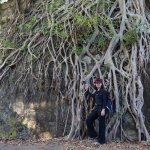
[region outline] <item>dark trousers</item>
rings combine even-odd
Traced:
[[[88,136],[92,138],[99,136],[98,137],[98,142],[100,142],[102,144],[106,142],[105,135],[105,116],[101,116],[101,109],[97,107],[89,114],[89,115],[86,120],[87,127],[88,131]],[[98,136],[95,130],[93,125],[94,123],[94,122],[98,117],[99,119],[99,134]]]

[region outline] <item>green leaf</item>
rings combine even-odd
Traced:
[[[20,35],[18,36],[23,36],[25,34],[22,32],[18,34]]]
[[[74,53],[78,55],[81,55],[84,51],[84,49],[80,47],[78,47],[74,50],[73,51]]]
[[[35,33],[39,31],[41,29],[37,27],[36,27],[33,32],[35,32]]]
[[[120,111],[119,114],[122,115],[125,113],[122,111]]]
[[[123,99],[122,103],[125,107],[126,104],[126,101],[124,100]]]
[[[6,38],[7,39],[3,39],[2,42],[2,46],[5,47],[14,48],[15,46],[15,44],[8,39]]]
[[[110,65],[108,64],[104,64],[101,68],[101,72],[102,70],[105,74],[105,72],[108,73],[110,69]]]
[[[30,23],[33,24],[34,24],[37,18],[35,17],[37,16],[32,16],[30,19]]]

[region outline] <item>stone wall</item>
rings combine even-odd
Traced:
[[[25,83],[20,83],[17,87],[15,84],[17,78],[17,74],[21,73],[22,68],[20,68],[24,65],[20,64],[16,68],[12,68],[8,73],[5,78],[6,80],[1,82],[0,85],[0,138],[19,138],[23,139],[36,138],[42,138],[47,139],[51,138],[55,136],[62,136],[64,124],[62,124],[63,122],[57,120],[62,112],[59,112],[60,108],[56,109],[60,106],[57,104],[61,101],[57,100],[57,91],[53,90],[46,90],[43,85],[40,90],[35,80],[31,77],[27,77]],[[64,113],[67,114],[67,103],[64,102]],[[28,84],[30,88],[26,91],[24,91],[25,86],[24,85],[24,84]],[[50,67],[49,72],[50,75],[52,71]],[[15,74],[16,76],[14,81],[13,75]],[[67,128],[69,129],[69,125]]]
[[[26,139],[31,138],[49,138],[53,137],[56,133],[55,124],[55,110],[56,100],[55,96],[49,96],[44,93],[44,92],[39,93],[41,92],[36,93],[36,95],[32,96],[32,99],[26,100],[28,99],[24,97],[24,93],[18,92],[16,96],[15,93],[12,93],[12,89],[10,87],[10,93],[6,94],[2,87],[1,89],[0,87],[1,102],[0,100],[0,120],[1,124],[0,125],[0,137],[7,138],[22,138]],[[55,95],[55,93],[50,93],[53,95]],[[43,95],[43,97],[40,96]]]

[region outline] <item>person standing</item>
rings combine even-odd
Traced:
[[[86,92],[86,94],[90,94],[88,95],[93,98],[95,102],[94,108],[90,114],[88,116],[86,120],[86,122],[88,133],[88,139],[90,140],[94,139],[98,139],[98,141],[94,144],[98,145],[107,143],[106,142],[105,135],[105,116],[106,100],[106,92],[103,85],[102,79],[98,78],[97,78],[94,83],[96,88],[96,90],[93,94],[89,91],[88,84],[85,88]],[[99,133],[98,135],[94,128],[93,124],[94,122],[98,117],[99,121]]]

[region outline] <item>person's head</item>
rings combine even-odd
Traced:
[[[96,89],[100,89],[102,87],[103,89],[103,83],[102,79],[98,78],[96,78],[96,80],[94,82]]]

